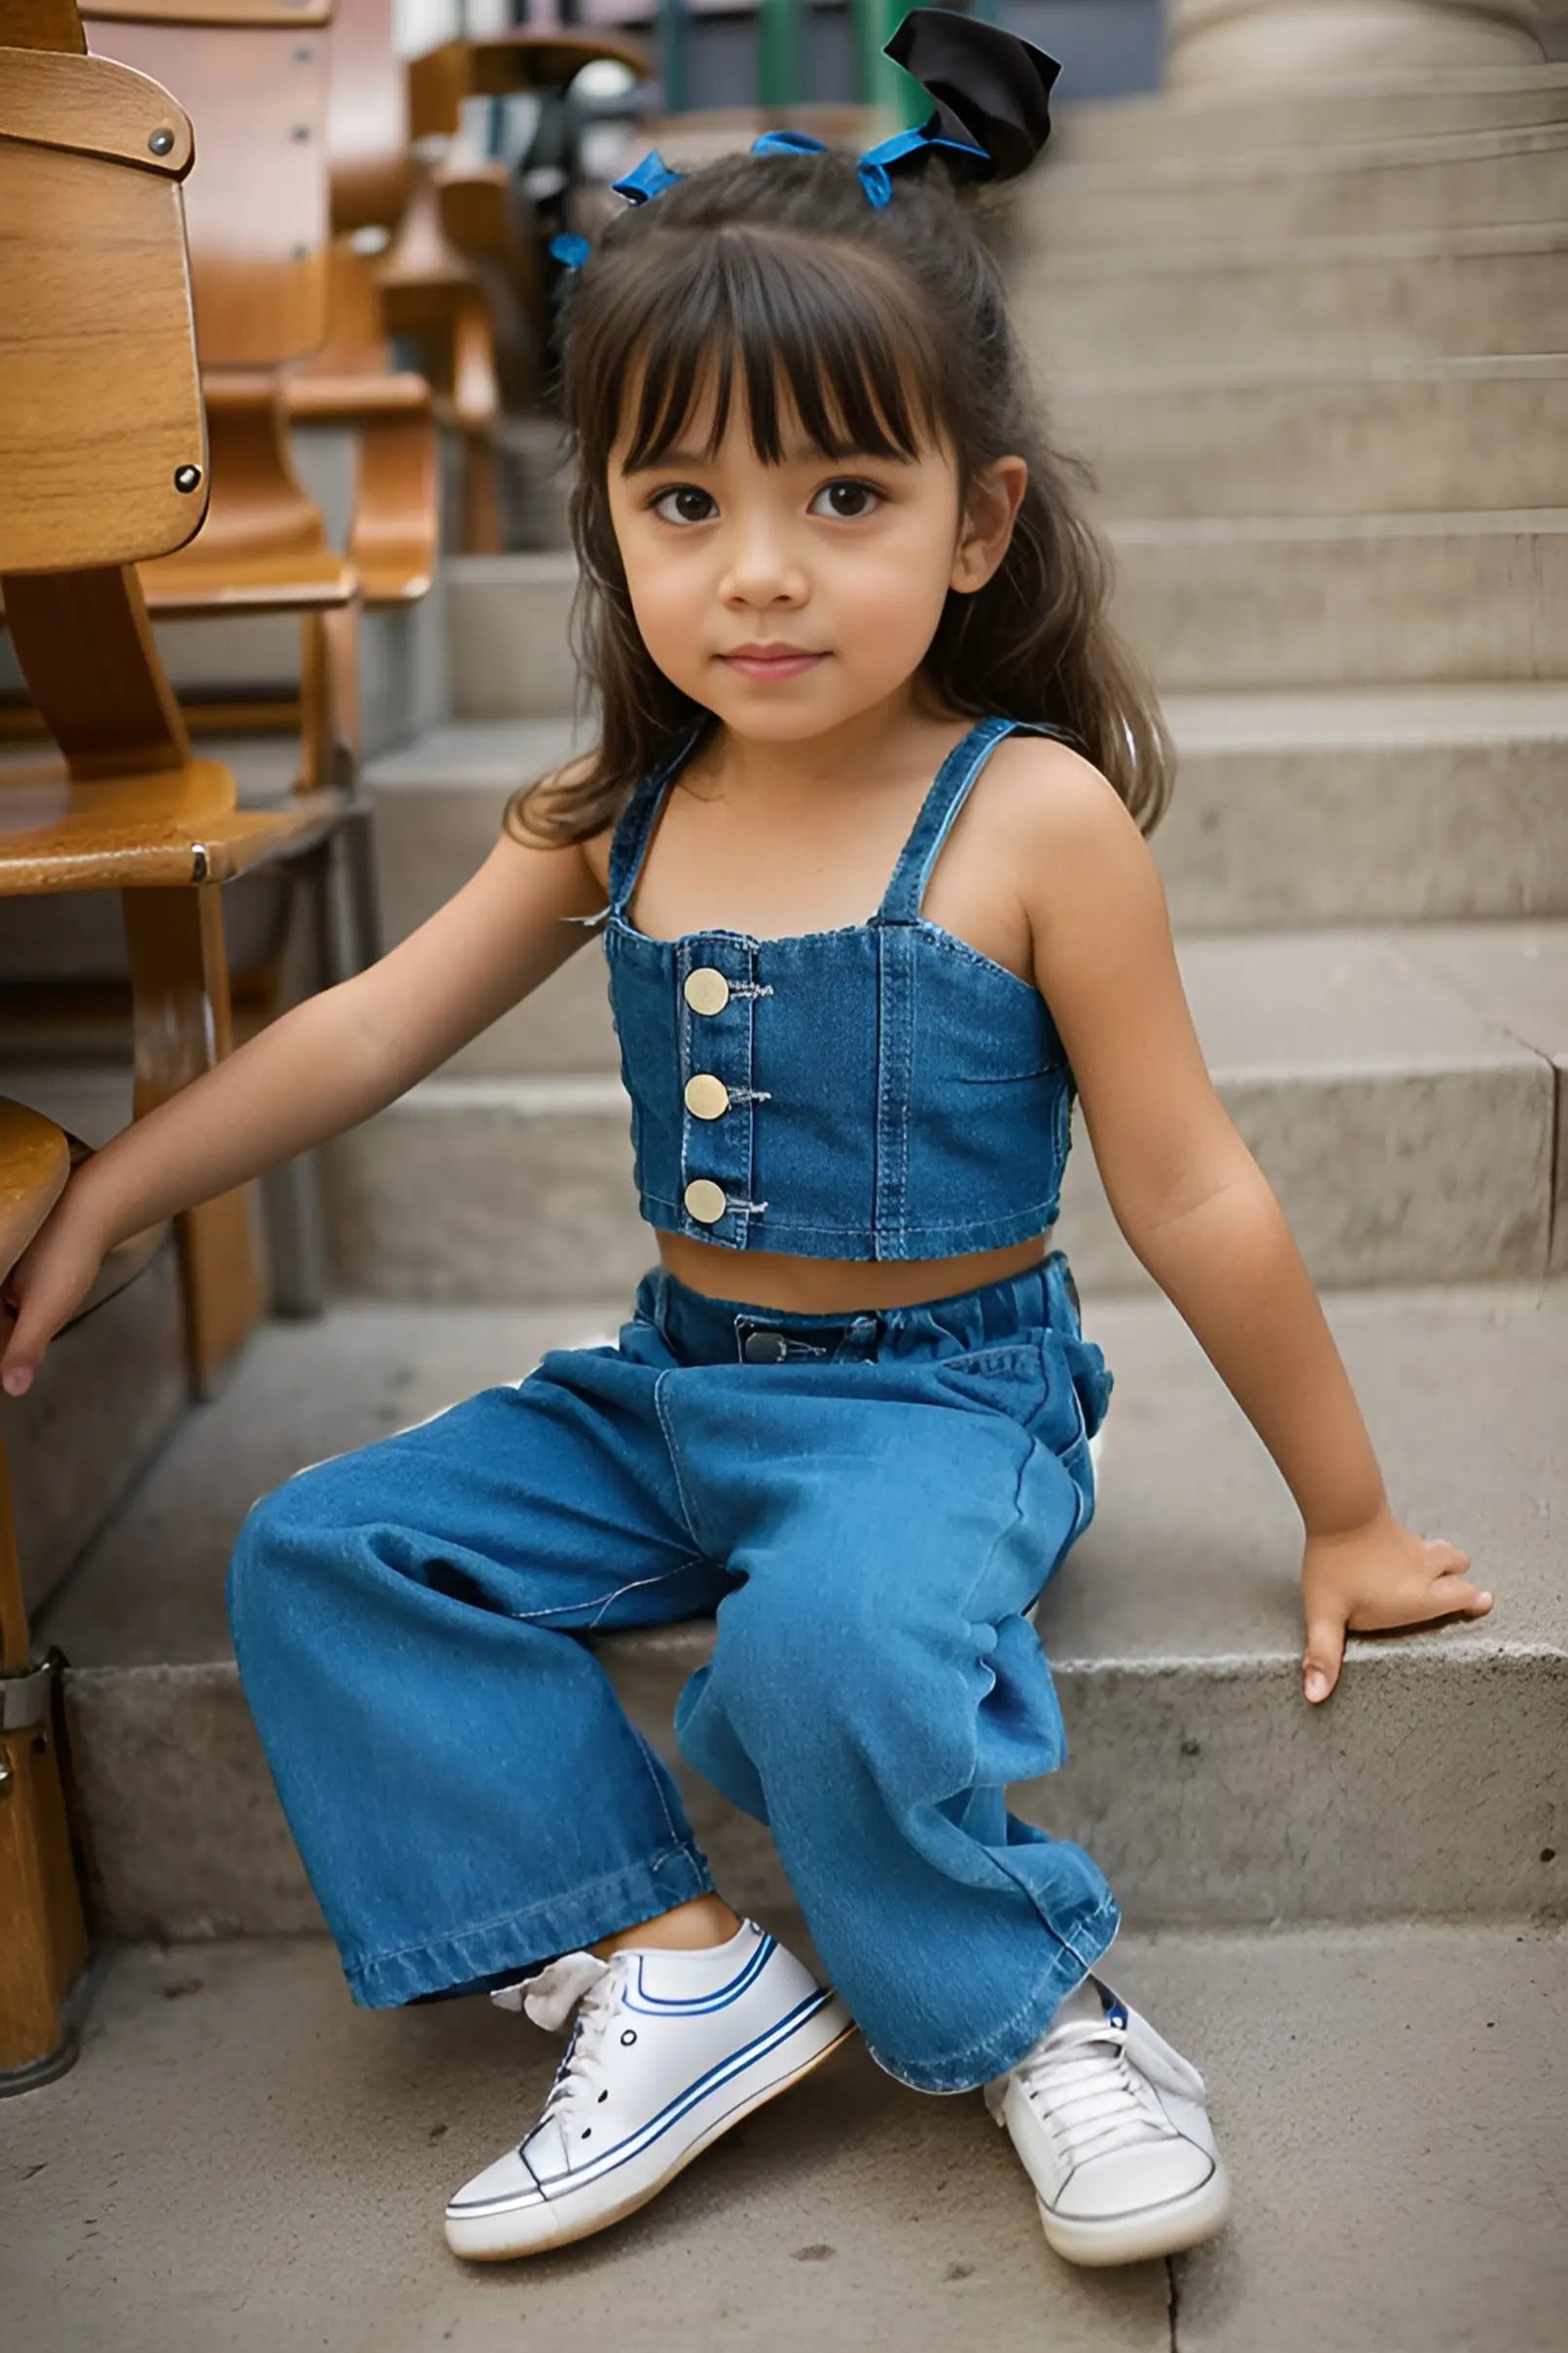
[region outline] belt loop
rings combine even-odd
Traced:
[[[661,1261],[650,1272],[650,1315],[660,1339],[673,1354],[668,1325],[669,1286],[670,1279],[668,1269]]]
[[[845,1339],[852,1343],[867,1343],[862,1353],[868,1359],[875,1355],[881,1335],[883,1319],[877,1311],[871,1311],[856,1316],[849,1325]]]

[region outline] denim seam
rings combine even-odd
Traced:
[[[695,1524],[695,1507],[682,1475],[673,1434],[664,1404],[662,1391],[673,1368],[667,1368],[656,1377],[653,1394],[656,1413],[665,1444],[688,1530],[700,1558],[707,1559],[715,1557]]]
[[[381,1948],[353,1956],[346,1966],[361,1971],[429,1950],[436,1943],[485,1933],[529,1919],[553,1908],[562,1900],[558,1894],[537,1904],[442,1931],[396,1947]],[[573,1898],[585,1896],[624,1878],[630,1870],[654,1871],[679,1853],[695,1862],[696,1849],[677,1836],[674,1845],[565,1891]]]
[[[935,2072],[970,2073],[974,2056],[990,2049],[1021,2020],[1027,2018],[1040,1999],[1041,1980],[1037,1980],[1027,1999],[980,2041],[967,2046],[964,2051],[947,2054]],[[939,2086],[918,2085],[902,2075],[868,2039],[865,2046],[875,2063],[896,2080],[915,2089],[959,2092],[980,2087],[975,2082]],[[1113,1898],[1107,1900],[1084,1922],[1079,1932],[1080,1939],[1105,1919],[1113,1922],[1113,1938],[1121,1923],[1121,1913]],[[1093,1959],[1086,1961],[1075,1945],[1044,1922],[1059,1946],[1077,1963],[1087,1979],[1112,1941],[1109,1937]],[[980,2081],[992,2081],[998,2071],[993,2069]]]
[[[1054,1220],[1044,1215],[1047,1210],[1054,1210],[1060,1197],[1058,1193],[1001,1217],[934,1226],[909,1226],[901,1222],[897,1230],[903,1239],[914,1235],[934,1235],[950,1239],[983,1235],[993,1227],[1010,1228],[1020,1219],[1044,1219],[1039,1230],[1046,1231]],[[795,1233],[857,1233],[874,1230],[864,1221],[847,1224],[811,1223],[780,1216],[772,1220],[775,1231]],[[683,1204],[644,1188],[641,1197],[644,1204],[683,1214]],[[703,1238],[711,1238],[711,1230],[705,1230]]]
[[[691,1567],[703,1565],[705,1554],[694,1552],[669,1569],[650,1578],[628,1581],[610,1591],[596,1605],[574,1602],[553,1605],[535,1611],[511,1611],[504,1614],[517,1622],[531,1623],[543,1619],[567,1615],[586,1607],[593,1607],[596,1613],[581,1631],[593,1631],[607,1608],[624,1593],[665,1582]]]
[[[1037,1357],[1038,1341],[1030,1340],[997,1343],[982,1349],[961,1352],[929,1360],[938,1367],[952,1370],[966,1370],[987,1364],[1016,1359],[1025,1360]]]
[[[1025,1448],[1016,1470],[1011,1516],[1007,1524],[997,1530],[986,1550],[970,1586],[966,1590],[962,1608],[965,1621],[969,1621],[975,1596],[1004,1537],[1023,1521],[1022,1492],[1025,1474],[1039,1443],[1023,1431]],[[987,1849],[987,1858],[996,1873],[1000,1884],[1023,1893],[1048,1933],[1087,1971],[1092,1964],[1084,1962],[1074,1947],[1053,1925],[1042,1908],[1034,1892],[1019,1875]],[[974,1759],[979,1754],[978,1708],[976,1714],[970,1782],[973,1787]],[[1076,1502],[1075,1513],[1081,1515],[1082,1499],[1074,1480]],[[1075,1526],[1069,1545],[1074,1541],[1082,1523],[1080,1516],[1075,1516]],[[1012,2021],[1010,2017],[995,2031],[1004,2031]],[[1046,1661],[1046,1673],[1050,1676],[1050,1664]],[[1013,2015],[1019,2015],[1027,2004]]]

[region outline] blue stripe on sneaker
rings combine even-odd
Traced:
[[[625,2165],[653,2146],[694,2107],[793,2037],[835,1997],[831,1988],[818,1987],[790,2013],[730,2057],[705,2072],[627,2140],[606,2151],[588,2165],[566,2174],[537,2177],[547,2199],[558,2198]],[[462,2209],[469,2216],[499,2212],[519,2201],[515,2197],[502,2197]]]
[[[757,1979],[775,1947],[775,1939],[766,1933],[751,1958],[726,1986],[704,1995],[688,1997],[664,1996],[652,1992],[643,1982],[644,1953],[637,1952],[637,1982],[635,1993],[628,1986],[624,1997],[625,2007],[651,2014],[676,2014],[686,2015],[698,2015],[719,2010],[739,1998]]]

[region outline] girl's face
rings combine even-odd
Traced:
[[[732,398],[724,440],[711,462],[702,455],[714,413],[711,386],[697,403],[677,449],[659,463],[629,475],[622,469],[630,439],[624,426],[610,452],[608,501],[638,627],[651,658],[671,681],[743,738],[788,741],[813,736],[882,704],[906,704],[950,590],[974,592],[1002,560],[1027,479],[1023,459],[1008,456],[991,468],[960,518],[956,471],[947,447],[924,447],[916,461],[869,455],[830,461],[808,446],[780,387],[782,464],[766,465],[751,447],[742,402]],[[746,647],[808,657],[788,662],[745,659]]]

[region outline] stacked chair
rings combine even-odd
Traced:
[[[230,769],[196,753],[151,635],[147,583],[187,610],[198,591],[169,587],[205,516],[232,410],[208,442],[197,361],[181,188],[194,163],[192,123],[163,87],[88,48],[74,0],[0,0],[0,593],[16,656],[52,751],[10,758],[0,769],[0,900],[110,889],[121,894],[129,968],[135,1117],[143,1116],[228,1052],[232,1015],[219,891],[233,878],[319,845],[341,821],[348,796],[328,774],[308,773],[280,806],[242,808]],[[68,1824],[58,1658],[32,1659],[2,1449],[0,1453],[0,2084],[37,2082],[70,2061],[61,2005],[87,1948]],[[175,1218],[191,1388],[203,1396],[263,1311],[244,1194],[235,1191]],[[0,1264],[9,1266],[46,1218],[87,1147],[25,1105],[0,1098]],[[154,1230],[112,1252],[76,1320],[137,1278],[166,1236]],[[353,591],[320,560],[322,594]],[[298,548],[279,534],[276,577]]]
[[[565,87],[589,57],[645,68],[629,45],[565,33],[451,44],[405,70],[394,57],[387,1],[303,0],[0,0],[0,613],[23,691],[0,698],[0,900],[15,908],[118,893],[135,1119],[231,1052],[239,1003],[254,1027],[283,1009],[282,957],[259,996],[228,955],[241,893],[291,894],[332,863],[346,870],[349,921],[328,928],[311,983],[342,978],[377,953],[367,811],[360,796],[357,635],[361,613],[409,606],[428,589],[438,554],[436,424],[445,413],[473,456],[463,499],[465,536],[494,545],[493,435],[506,397],[523,397],[547,329],[543,232],[500,166],[470,156],[460,134],[468,99]],[[89,1936],[81,1889],[89,1864],[72,1798],[58,1650],[34,1658],[0,1404],[0,2094],[44,2082],[70,2064]],[[275,1217],[264,1253],[244,1188],[126,1239],[110,1253],[65,1334],[153,1270],[177,1268],[185,1394],[208,1398],[280,1287]],[[298,691],[172,688],[152,625],[264,618],[299,625]],[[0,1095],[0,1280],[39,1230],[90,1147],[31,1103]],[[337,547],[291,460],[293,431],[347,427],[357,446],[352,517]],[[290,781],[265,802],[240,795],[232,766],[193,746],[257,731],[283,738]],[[52,1048],[76,1005],[70,979],[11,990],[4,1011],[8,1044],[33,1020]],[[416,266],[421,202],[444,250],[422,283]],[[428,361],[429,379],[392,365],[394,335]],[[511,379],[496,355],[510,337],[526,364]]]
[[[613,60],[643,80],[651,72],[645,51],[629,41],[560,27],[453,40],[409,62],[407,89],[413,172],[406,205],[374,279],[386,330],[412,342],[435,388],[439,414],[455,431],[462,459],[457,538],[463,553],[494,553],[502,545],[499,447],[506,418],[539,401],[549,334],[547,232],[519,180],[506,165],[477,153],[463,135],[467,102],[531,93],[554,103],[586,64]],[[343,7],[382,5],[384,0],[339,0]]]

